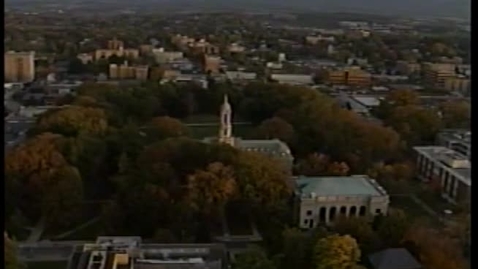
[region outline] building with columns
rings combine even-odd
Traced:
[[[204,139],[203,142],[208,143],[223,143],[242,150],[262,153],[282,163],[285,171],[288,173],[292,173],[293,157],[287,144],[278,139],[262,140],[248,140],[239,138],[233,136],[232,111],[231,105],[228,101],[228,96],[225,94],[223,103],[220,109],[220,119],[219,132],[217,137],[209,137]]]
[[[416,167],[418,178],[426,182],[435,182],[440,188],[442,193],[442,197],[452,203],[462,202],[466,203],[470,201],[471,189],[471,164],[468,157],[452,149],[441,146],[424,146],[422,147],[414,147],[414,149],[417,154],[417,163]]]
[[[299,223],[299,227],[305,229],[311,229],[319,225],[327,225],[331,223],[340,215],[346,217],[354,216],[371,217],[380,214],[387,214],[389,203],[389,197],[386,191],[374,180],[365,175],[354,175],[352,176],[322,177],[309,177],[301,176],[296,179],[295,204],[296,219]]]

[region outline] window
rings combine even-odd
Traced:
[[[308,219],[305,219],[304,222],[304,224],[308,224]]]
[[[311,216],[312,215],[312,211],[310,210],[309,209],[306,213],[307,216]]]
[[[381,209],[376,209],[375,212],[377,214],[381,214],[381,212],[382,214]]]

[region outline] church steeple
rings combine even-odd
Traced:
[[[232,125],[231,121],[232,115],[232,110],[230,105],[228,101],[228,96],[226,95],[228,94],[224,95],[224,100],[220,110],[220,120],[219,137],[219,142],[228,144],[233,145],[234,140],[232,136]]]

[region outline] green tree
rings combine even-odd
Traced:
[[[293,126],[284,120],[278,117],[273,117],[262,122],[260,126],[256,129],[257,136],[263,139],[278,139],[283,141],[290,145],[295,141],[295,132]]]
[[[76,136],[80,134],[103,134],[107,131],[108,123],[105,112],[101,109],[88,107],[70,106],[69,107],[46,113],[40,118],[36,126],[38,132],[50,132],[57,133],[68,136]]]
[[[289,268],[307,268],[308,265],[310,265],[311,253],[309,248],[312,248],[309,244],[309,236],[296,228],[287,228],[282,233],[283,241],[282,258],[280,261],[280,268],[288,269]]]
[[[348,235],[341,236],[337,235],[331,235],[318,241],[315,247],[315,268],[320,269],[345,269],[354,268],[360,260],[361,253],[359,248],[355,239]]]
[[[373,230],[367,218],[351,218],[341,217],[336,220],[333,227],[334,231],[341,235],[349,235],[356,239],[363,254],[369,254],[374,251],[377,246],[378,240],[377,236]]]
[[[172,137],[189,136],[189,129],[178,120],[170,117],[165,116],[161,117],[154,118],[151,122],[149,130],[150,130],[149,135],[153,136],[160,140]]]
[[[433,141],[441,126],[441,121],[436,111],[418,106],[412,105],[396,107],[392,112],[389,118],[385,122],[400,134],[401,137],[411,145],[416,145],[421,143]]]
[[[267,255],[264,250],[257,246],[254,246],[237,255],[234,262],[232,264],[232,269],[274,269],[275,267],[272,261],[268,259]]]
[[[442,118],[443,124],[445,128],[469,128],[471,124],[471,106],[469,102],[463,101],[449,101],[440,105],[440,110],[442,114]]]
[[[405,234],[410,227],[410,221],[406,214],[402,210],[398,209],[390,209],[386,216],[382,216],[378,218],[375,225],[377,230],[377,232],[380,237],[383,244],[387,247],[399,247],[403,239]]]

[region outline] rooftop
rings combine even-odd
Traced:
[[[372,264],[375,269],[418,269],[422,267],[418,262],[406,249],[402,248],[391,248],[373,254],[369,256],[370,263]]]
[[[300,176],[296,181],[297,192],[303,197],[318,196],[379,196],[386,195],[385,190],[378,185],[375,180],[372,179],[365,175],[354,175],[352,176],[322,177],[312,177]]]
[[[466,143],[471,143],[471,131],[466,129],[446,129],[444,130],[438,134],[440,138],[444,139],[449,140]]]
[[[414,147],[414,150],[422,154],[427,156],[432,159],[436,162],[443,164],[443,167],[453,173],[457,176],[467,185],[471,185],[471,164],[468,159],[468,157],[451,149],[441,146],[424,146],[420,147]]]

